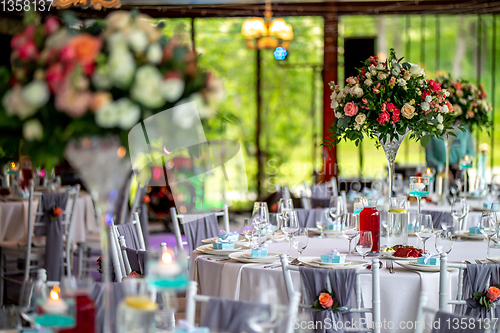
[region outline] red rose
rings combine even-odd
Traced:
[[[381,113],[377,119],[378,122],[382,125],[383,125],[387,122],[388,122],[390,118],[390,114],[386,111],[382,113]]]
[[[32,59],[36,56],[37,52],[36,44],[32,41],[27,41],[23,46],[19,48],[18,53],[20,59],[23,60],[27,60]]]
[[[377,65],[379,60],[378,57],[379,56],[370,56],[369,60],[371,64],[373,64],[375,66]]]
[[[136,271],[132,271],[128,276],[128,278],[141,278],[140,273],[139,275]]]
[[[333,299],[329,293],[321,293],[318,298],[320,305],[325,309],[330,308],[333,304]]]
[[[428,85],[432,88],[434,92],[438,92],[441,91],[441,84],[438,82],[433,80],[429,80]]]
[[[62,65],[59,63],[57,63],[48,68],[48,69],[46,73],[46,77],[47,83],[51,92],[53,92],[57,91],[59,87],[62,82],[64,77]]]
[[[52,214],[57,217],[57,216],[61,216],[63,212],[61,208],[60,207],[56,207],[55,209],[54,207]]]
[[[396,108],[393,112],[392,118],[391,119],[395,122],[399,121],[400,117],[400,110]]]

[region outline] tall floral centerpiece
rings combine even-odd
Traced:
[[[407,62],[402,62],[402,58],[397,58],[392,48],[389,57],[384,61],[380,61],[375,55],[368,58],[358,70],[358,76],[346,78],[346,84],[343,88],[333,82],[329,83],[333,91],[331,97],[331,105],[336,117],[330,129],[332,135],[327,138],[326,144],[330,147],[343,140],[353,140],[357,145],[367,136],[378,140],[383,148],[388,162],[389,199],[392,195],[392,188],[394,168],[394,162],[399,148],[404,138],[410,133],[410,137],[420,141],[423,146],[427,145],[431,137],[444,135],[451,127],[452,119],[451,115],[452,107],[450,103],[446,101],[447,91],[442,89],[438,82],[431,80],[426,80],[424,70],[418,65]]]
[[[492,122],[489,116],[493,109],[491,102],[486,100],[487,96],[482,85],[478,87],[472,83],[465,80],[454,80],[449,76],[440,76],[437,80],[448,93],[447,100],[453,105],[453,115],[456,123],[456,127],[463,126],[468,130],[472,131],[476,128],[490,130]],[[446,159],[445,174],[448,175],[449,171],[449,155],[451,146],[451,142],[453,137],[448,135],[443,137],[446,148]],[[449,177],[445,177],[445,193],[448,193],[449,187]]]
[[[107,238],[117,193],[131,168],[127,141],[128,131],[141,121],[157,113],[186,102],[195,101],[201,117],[209,117],[214,113],[213,104],[219,96],[219,85],[212,75],[199,69],[196,62],[196,55],[190,48],[180,44],[178,39],[165,36],[162,23],[154,25],[148,17],[137,12],[113,11],[104,21],[95,21],[91,26],[65,13],[63,21],[55,17],[48,17],[43,24],[31,24],[21,33],[12,38],[12,73],[0,72],[0,92],[3,96],[0,111],[0,140],[4,152],[16,151],[30,156],[35,166],[54,167],[64,156],[77,169],[84,183],[91,193],[103,215],[101,226],[102,254],[106,266],[108,251]],[[175,114],[173,121],[182,120],[182,114]]]

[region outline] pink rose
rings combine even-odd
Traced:
[[[27,60],[32,59],[36,56],[37,52],[36,44],[32,41],[27,41],[23,46],[19,48],[18,54],[20,59],[23,60]]]
[[[76,49],[71,45],[66,45],[61,51],[60,56],[60,60],[64,62],[70,62],[76,59]]]
[[[394,87],[396,84],[396,79],[395,77],[391,77],[391,78],[388,83],[389,86]]]
[[[366,98],[362,98],[363,105],[364,104],[368,104],[368,100]]]
[[[377,94],[380,93],[380,90],[376,88],[374,88],[373,91],[373,93]]]
[[[399,109],[395,109],[393,112],[391,119],[395,122],[399,121],[400,117],[400,111]]]
[[[48,84],[50,91],[54,93],[55,92],[57,91],[64,78],[62,65],[59,63],[57,63],[48,68],[46,72],[46,80]]]
[[[350,77],[346,79],[346,82],[351,85],[356,85],[358,83],[357,79],[353,77]]]
[[[333,306],[333,299],[330,294],[326,293],[321,293],[318,298],[320,305],[325,309],[327,309]]]
[[[386,111],[382,113],[381,113],[377,119],[378,122],[382,125],[383,125],[387,122],[388,122],[390,118],[390,114]]]
[[[12,38],[10,44],[12,49],[17,49],[21,47],[25,43],[26,39],[23,34],[18,34]]]
[[[358,107],[355,103],[351,101],[351,102],[346,103],[345,108],[344,106],[344,111],[347,116],[355,116],[358,112]]]
[[[53,34],[54,32],[58,30],[60,26],[59,21],[56,17],[52,16],[49,16],[45,22],[44,27],[44,29],[46,34],[49,35]]]
[[[28,39],[32,39],[34,35],[35,31],[35,25],[31,25],[27,27],[23,33],[24,36]]]
[[[491,302],[495,301],[499,296],[500,298],[500,289],[494,286],[492,286],[488,288],[486,294],[487,297],[490,301]]]
[[[375,87],[375,88],[379,89],[381,85],[381,84],[382,83],[378,82]]]

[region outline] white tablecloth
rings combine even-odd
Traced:
[[[27,231],[28,219],[28,208],[29,202],[27,199],[20,201],[0,201],[0,241],[16,241],[25,236]],[[88,193],[81,191],[75,208],[74,225],[70,238],[75,242],[84,242],[87,231],[97,231],[94,208],[92,200]],[[71,200],[67,205],[71,205]]]
[[[232,260],[224,261],[209,260],[210,256],[201,255],[195,251],[192,256],[190,265],[192,278],[199,282],[199,290],[201,294],[241,300],[250,300],[257,287],[262,288],[276,288],[282,301],[286,303],[287,299],[281,267],[264,269],[263,265],[253,264],[243,264]],[[439,273],[428,273],[411,271],[394,264],[396,273],[391,275],[386,268],[384,260],[384,267],[381,271],[380,277],[381,287],[381,320],[388,322],[382,332],[414,332],[403,326],[415,321],[420,291],[426,291],[429,297],[428,306],[438,309]],[[486,242],[480,241],[469,241],[465,242],[455,242],[453,250],[449,256],[449,261],[458,261],[480,259],[486,258]],[[309,245],[302,255],[307,256],[318,256],[329,252],[336,247],[345,254],[348,250],[348,242],[345,238],[327,239],[309,238]],[[362,293],[365,304],[371,301],[371,275],[362,275]],[[288,242],[269,244],[269,253],[285,253],[290,254]],[[450,293],[456,297],[458,275],[456,271],[449,274],[451,288]],[[301,290],[299,273],[292,271],[292,277],[295,290]],[[426,242],[427,248],[432,251],[434,247],[434,236]],[[417,245],[418,239],[411,237],[408,242],[412,245]],[[491,256],[500,256],[500,250],[492,249]],[[295,258],[298,254],[293,248],[291,253]],[[389,321],[394,325],[391,330]],[[361,259],[358,255],[353,257]]]

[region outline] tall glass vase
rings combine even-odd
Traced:
[[[106,137],[86,137],[80,140],[74,140],[69,143],[66,148],[65,153],[66,158],[71,165],[78,173],[86,188],[90,193],[96,207],[97,223],[99,227],[101,243],[101,267],[104,267],[102,275],[102,279],[105,285],[104,300],[104,309],[109,309],[109,299],[111,291],[111,279],[109,251],[109,229],[114,211],[118,193],[131,170],[131,164],[126,148],[122,146],[118,137],[114,136]],[[111,332],[111,327],[115,324],[110,322],[111,315],[105,313],[104,320],[104,333]]]
[[[391,135],[387,135],[385,142],[382,142],[380,135],[379,137],[379,141],[385,153],[388,164],[388,193],[389,203],[392,196],[392,192],[394,175],[394,166],[397,153],[402,143],[402,142],[409,132],[409,129],[402,135],[396,133],[397,137],[391,139]]]
[[[442,137],[445,145],[446,154],[445,171],[443,197],[447,197],[449,193],[450,189],[450,179],[449,175],[450,169],[449,160],[451,145],[453,141],[453,139],[456,135],[458,132],[460,124],[458,123],[455,125],[453,125],[452,134],[448,134]]]

